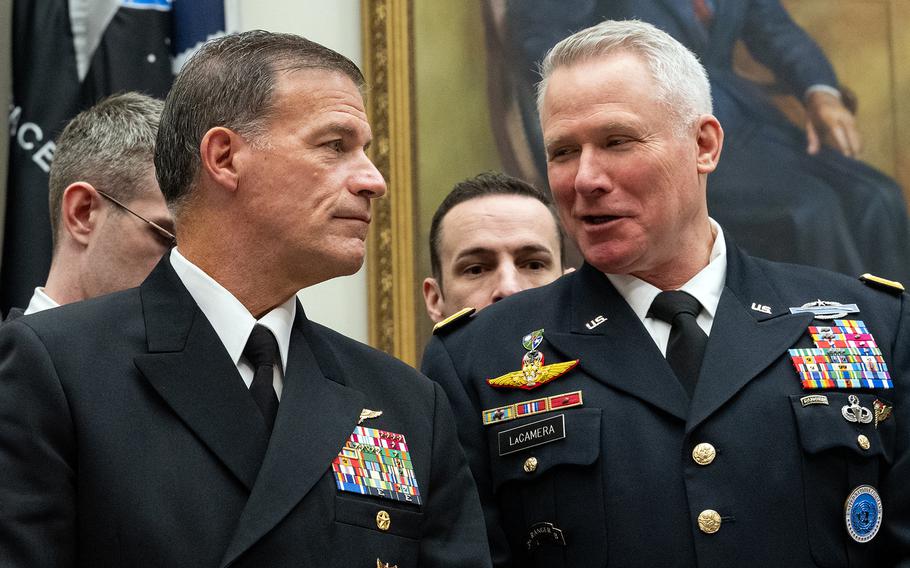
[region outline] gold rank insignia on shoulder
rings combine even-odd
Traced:
[[[450,325],[458,321],[462,322],[467,321],[468,317],[475,313],[476,309],[472,307],[466,307],[439,322],[434,325],[433,332],[434,335],[439,333],[444,329],[453,329]]]
[[[378,557],[376,567],[379,568],[397,568],[397,565],[391,565],[388,563],[383,563]]]
[[[901,282],[886,279],[867,273],[859,276],[859,280],[866,284],[876,288],[890,292],[899,294],[905,291],[905,288]]]
[[[488,384],[495,388],[517,388],[525,390],[531,390],[549,382],[565,374],[577,365],[579,360],[544,365],[544,356],[538,349],[543,339],[544,329],[534,331],[522,338],[522,345],[527,351],[522,360],[522,366],[520,370],[510,372],[495,378],[487,379]]]

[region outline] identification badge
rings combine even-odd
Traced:
[[[555,416],[525,424],[521,426],[504,430],[498,433],[499,456],[502,456],[566,438],[565,423],[565,414],[560,414]]]

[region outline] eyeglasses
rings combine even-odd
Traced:
[[[112,202],[119,207],[129,213],[141,220],[154,229],[159,236],[166,243],[169,248],[177,245],[177,237],[172,233],[158,224],[140,215],[110,195],[100,190],[96,189],[98,194]]]

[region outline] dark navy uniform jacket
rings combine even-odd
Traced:
[[[0,567],[213,567],[232,568],[421,566],[438,568],[490,566],[481,509],[442,389],[399,361],[307,320],[299,306],[292,330],[282,397],[271,434],[217,334],[177,277],[166,256],[141,287],[19,318],[0,326]],[[352,434],[364,408],[384,412],[363,422],[362,426],[404,436],[421,503],[338,491],[332,464]]]
[[[545,287],[527,291],[486,308],[471,321],[435,335],[425,353],[422,371],[444,387],[455,409],[460,435],[481,493],[495,565],[540,567],[667,566],[741,567],[871,566],[910,565],[910,419],[908,415],[910,327],[906,295],[871,288],[856,280],[817,269],[769,262],[744,255],[726,234],[728,271],[692,402],[641,322],[603,274],[587,265]],[[860,311],[844,318],[864,321],[880,348],[894,383],[894,389],[852,389],[804,390],[787,349],[814,346],[807,327],[826,324],[808,314],[791,314],[787,308],[820,299],[858,305]],[[542,327],[544,364],[580,360],[577,368],[531,391],[493,388],[485,381],[521,368],[523,336]],[[868,543],[855,542],[847,532],[844,506],[853,489],[865,483],[877,489],[883,508],[881,531]],[[482,410],[581,390],[583,405],[483,426]],[[891,416],[877,424],[850,423],[841,412],[854,394],[862,407],[872,410],[876,401],[894,406]],[[532,439],[553,422],[521,427],[549,417],[564,425],[564,438],[509,453],[517,431]],[[708,510],[718,512],[721,526],[711,535],[699,529],[698,515]],[[710,443],[717,453],[709,465],[699,465],[692,456],[695,446]],[[829,404],[801,404],[802,397],[822,393]],[[869,440],[868,449],[860,447],[860,434]]]

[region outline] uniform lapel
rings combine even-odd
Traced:
[[[710,415],[726,403],[749,382],[780,357],[805,333],[812,319],[812,314],[791,314],[778,293],[767,284],[761,269],[735,246],[729,236],[725,234],[728,245],[728,266],[726,284],[720,300],[706,350],[687,425],[687,431],[691,431]],[[759,311],[764,305],[770,313]]]
[[[222,565],[228,565],[282,520],[304,497],[330,468],[331,463],[353,431],[365,401],[363,394],[342,384],[340,376],[335,376],[331,366],[319,364],[329,354],[321,353],[318,359],[311,348],[313,332],[299,305],[292,333],[283,393],[269,447],[251,495],[241,516],[237,530],[222,560]]]
[[[149,383],[180,418],[248,489],[252,488],[264,454],[268,437],[261,416],[232,361],[214,331],[174,272],[167,254],[139,289],[145,318],[149,353],[135,357],[134,363]]]
[[[610,386],[637,397],[683,420],[688,414],[688,397],[664,358],[636,315],[604,275],[586,263],[578,272],[571,291],[570,332],[545,330],[545,339],[567,359],[580,359],[579,366],[585,373]],[[599,314],[607,320],[590,328]]]

